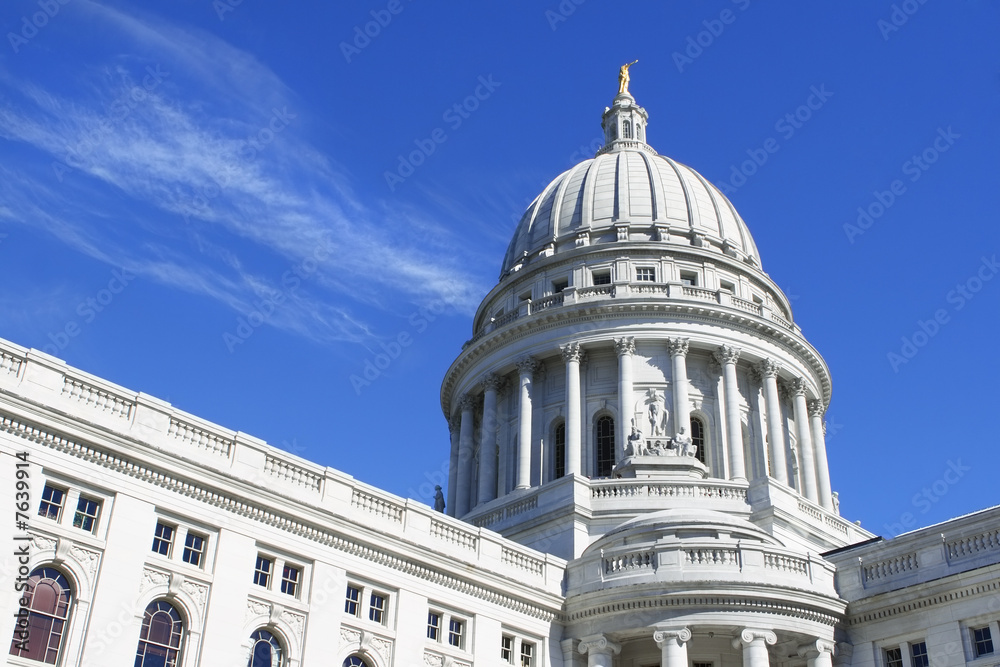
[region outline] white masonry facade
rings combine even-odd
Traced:
[[[0,495],[16,515],[1,524],[0,611],[12,638],[5,664],[87,667],[503,667],[955,667],[1000,665],[1000,509],[991,509],[884,541],[841,517],[828,466],[823,417],[832,392],[829,369],[795,323],[788,299],[767,275],[749,230],[728,199],[696,171],[659,154],[646,143],[648,116],[625,86],[602,115],[605,147],[556,178],[524,212],[502,264],[500,278],[475,315],[472,336],[444,376],[440,401],[451,432],[449,481],[436,509],[386,492],[72,367],[43,353],[0,340]]]

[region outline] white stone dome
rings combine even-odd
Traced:
[[[583,161],[555,178],[531,204],[520,219],[503,261],[501,277],[519,268],[521,263],[534,256],[547,256],[584,245],[619,241],[621,227],[627,227],[628,240],[649,240],[709,247],[760,267],[758,250],[746,225],[726,196],[694,169],[656,153],[644,140],[645,111],[628,95],[618,95],[614,108],[605,112],[606,144],[594,158]],[[631,123],[628,132],[636,138],[617,139],[615,132],[624,123]]]

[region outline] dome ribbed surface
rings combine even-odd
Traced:
[[[746,225],[727,198],[714,186],[693,169],[668,158],[646,150],[619,150],[602,154],[582,162],[559,176],[534,200],[520,220],[503,262],[502,274],[506,274],[521,258],[535,254],[555,242],[555,253],[574,248],[578,233],[590,232],[590,244],[615,240],[615,226],[628,221],[632,241],[648,231],[650,241],[654,225],[668,226],[671,234],[696,233],[704,236],[711,246],[721,248],[724,244],[761,266],[758,251]]]

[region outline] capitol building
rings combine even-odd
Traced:
[[[823,416],[831,397],[831,371],[796,323],[788,299],[768,275],[750,230],[727,198],[700,173],[659,153],[647,142],[649,115],[628,91],[628,66],[623,66],[618,93],[601,117],[605,145],[595,155],[554,178],[523,213],[501,263],[498,282],[479,305],[468,339],[444,374],[439,401],[450,431],[450,474],[433,507],[382,491],[348,476],[79,370],[43,352],[0,340],[0,493],[16,511],[3,522],[0,612],[11,640],[5,664],[20,667],[595,667],[997,667],[1000,657],[1000,507],[884,540],[841,516],[827,461]]]

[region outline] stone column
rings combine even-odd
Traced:
[[[668,628],[656,630],[653,635],[654,640],[661,651],[661,667],[687,667],[688,661],[687,643],[691,638],[692,634],[689,628]]]
[[[807,658],[807,667],[832,667],[832,657],[835,651],[835,644],[831,642],[819,639],[816,640],[798,648],[798,656]]]
[[[823,421],[823,416],[826,408],[821,400],[813,399],[808,402],[808,410],[810,418],[811,432],[815,452],[818,499],[819,504],[830,511],[834,510],[831,490],[829,470],[825,440],[825,431]]]
[[[770,473],[772,477],[783,484],[788,485],[787,464],[785,448],[785,440],[781,420],[781,413],[777,383],[777,376],[781,365],[773,359],[767,358],[758,363],[758,369],[762,377],[765,392],[766,414],[770,456],[772,467]]]
[[[676,435],[683,428],[690,437],[690,403],[688,397],[688,380],[686,366],[686,358],[689,348],[689,339],[685,338],[667,339],[668,348],[672,364],[673,401],[674,415],[674,430]]]
[[[496,498],[497,468],[497,438],[496,429],[497,395],[499,390],[503,383],[503,379],[495,373],[489,373],[484,377],[482,384],[484,391],[484,405],[481,429],[479,473],[478,503],[483,504]]]
[[[725,415],[730,475],[730,479],[746,481],[746,468],[744,458],[744,448],[741,425],[738,384],[736,370],[736,363],[740,355],[741,349],[733,346],[723,345],[715,353],[715,357],[723,369],[725,405]]]
[[[534,358],[527,356],[517,362],[519,373],[519,418],[518,459],[516,482],[516,489],[530,488],[532,435],[532,400],[531,396],[533,375],[539,364]]]
[[[632,356],[635,352],[635,339],[632,337],[624,338],[615,339],[615,347],[619,362],[619,384],[618,388],[619,402],[619,415],[615,446],[615,459],[617,463],[624,459],[624,445],[631,431],[631,422],[633,409],[632,404],[634,400],[632,366]]]
[[[750,629],[744,629],[737,638],[733,640],[732,645],[735,650],[742,647],[743,655],[743,667],[769,667],[769,659],[767,645],[774,645],[777,640],[776,634],[770,630]]]
[[[565,448],[566,474],[581,475],[581,458],[582,450],[581,435],[580,364],[583,353],[578,343],[573,342],[561,347],[562,354],[566,365],[566,407]]]
[[[790,386],[793,396],[794,418],[802,458],[801,462],[803,489],[803,494],[808,499],[814,502],[818,502],[816,479],[816,468],[813,442],[810,431],[806,399],[805,395],[807,384],[804,378],[795,378]]]
[[[459,462],[459,452],[460,444],[459,440],[461,421],[460,416],[450,418],[448,423],[451,447],[450,451],[448,481],[448,493],[446,505],[447,513],[453,517],[456,513],[456,505],[455,500],[457,492],[457,486]]]
[[[474,409],[476,402],[475,397],[465,393],[461,398],[459,403],[461,411],[461,424],[460,428],[457,485],[455,501],[455,517],[462,517],[470,510],[472,466],[474,451]]]
[[[579,652],[588,656],[588,667],[612,667],[613,656],[621,652],[621,646],[602,635],[592,635],[581,639],[578,648]]]

